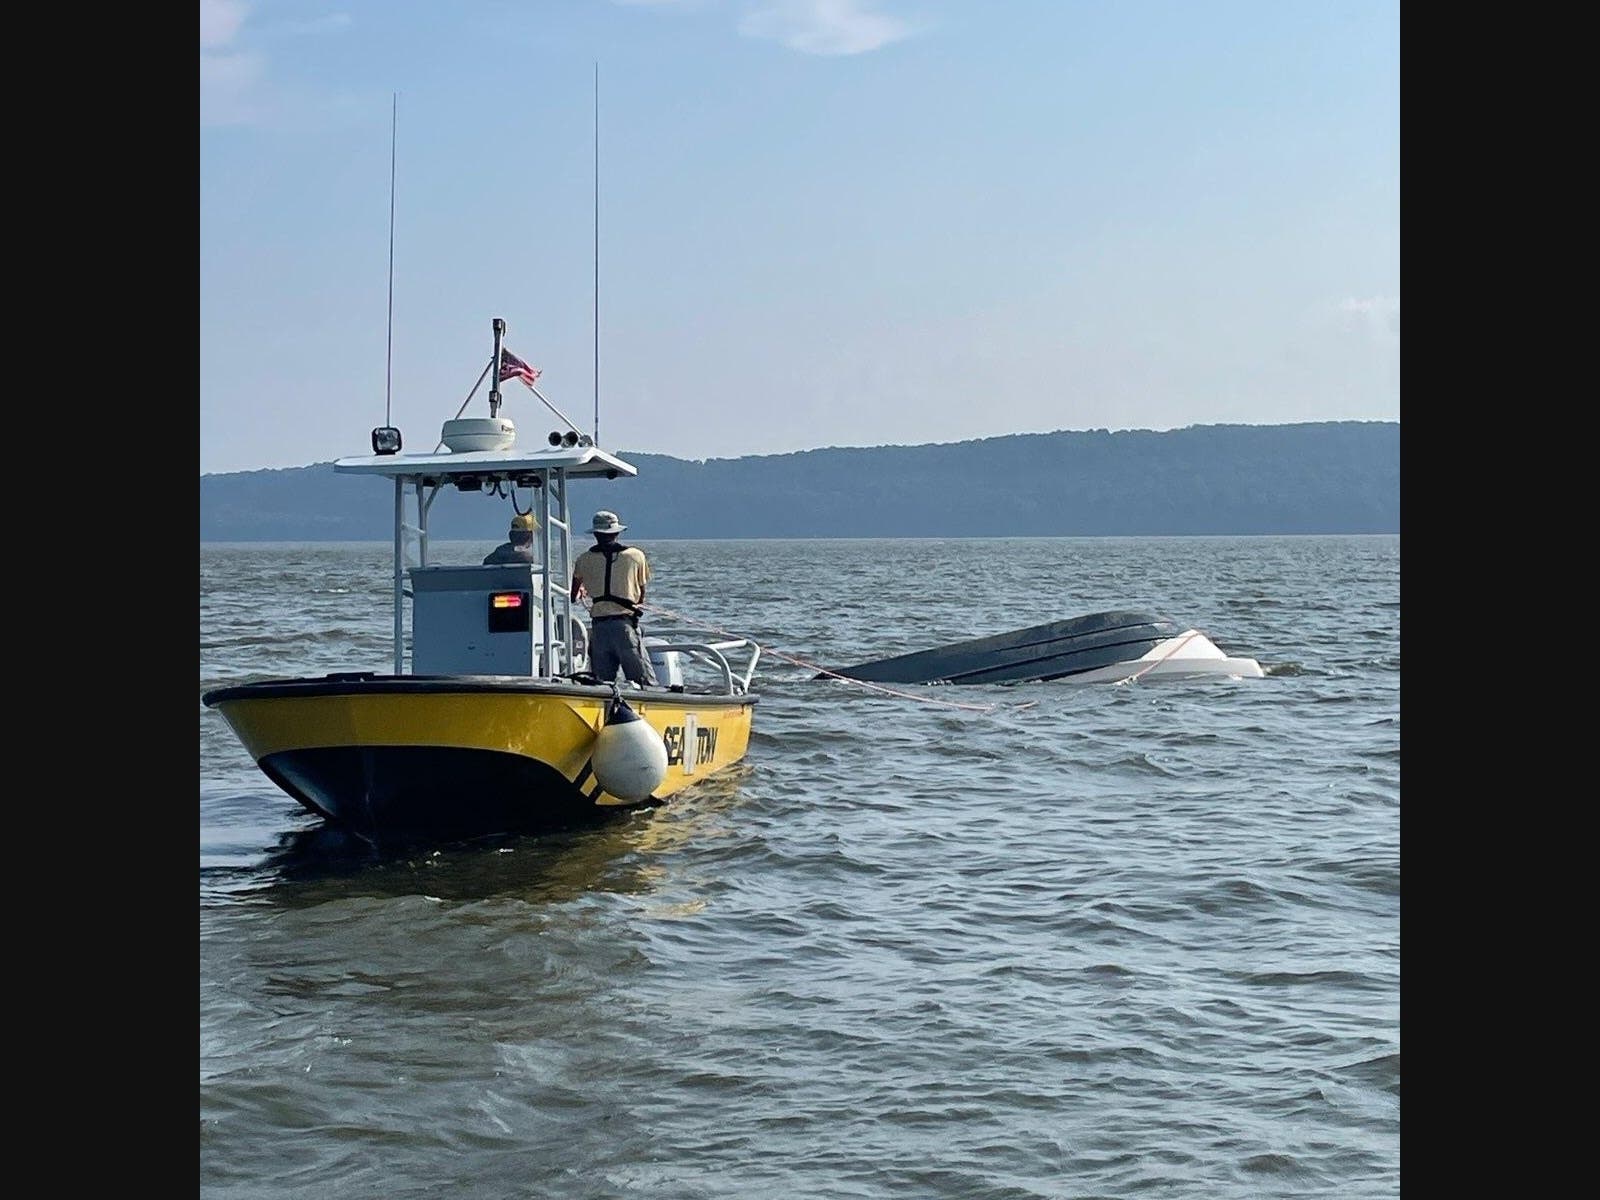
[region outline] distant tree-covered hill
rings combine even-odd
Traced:
[[[1168,431],[1083,431],[1012,435],[951,444],[822,449],[786,454],[700,461],[619,451],[640,470],[638,479],[573,483],[574,515],[585,519],[596,507],[614,508],[629,526],[629,538],[726,538],[1386,533],[1399,531],[1399,423],[1333,422],[1267,426],[1215,425]],[[200,476],[201,541],[385,540],[391,536],[393,490],[384,480],[335,474],[331,464]],[[492,539],[502,536],[510,510],[507,502],[445,490],[430,511],[430,532],[441,539]]]

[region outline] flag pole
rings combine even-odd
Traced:
[[[548,409],[568,426],[575,435],[582,436],[582,430],[563,412],[548,399],[534,384],[528,383],[524,380],[524,386],[528,387],[545,405]]]

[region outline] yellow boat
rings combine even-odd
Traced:
[[[489,417],[445,422],[442,453],[402,454],[400,432],[388,426],[373,431],[373,454],[337,460],[336,471],[389,478],[394,488],[393,673],[356,672],[263,681],[209,691],[202,701],[219,712],[268,778],[312,812],[361,833],[466,836],[570,824],[610,810],[658,803],[742,759],[747,751],[756,697],[749,689],[761,648],[747,639],[681,643],[645,638],[660,688],[597,680],[588,671],[588,624],[568,593],[573,554],[567,483],[581,477],[635,477],[637,468],[598,447],[535,388],[531,389],[568,426],[535,451],[516,448],[513,422],[499,415],[499,386],[492,384]],[[445,487],[512,497],[527,488],[543,542],[539,563],[468,566],[429,563],[428,510]],[[504,378],[504,321],[494,320],[494,355],[479,381]],[[742,671],[729,664],[729,652],[744,652]],[[411,542],[419,560],[408,565]]]

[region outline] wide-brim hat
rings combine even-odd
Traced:
[[[603,534],[618,533],[628,528],[619,519],[616,513],[606,510],[602,510],[595,513],[591,524],[591,532]]]

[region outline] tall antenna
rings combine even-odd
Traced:
[[[386,409],[385,426],[392,426],[392,344],[393,298],[394,232],[395,204],[395,172],[397,129],[397,91],[392,98],[391,161],[391,200],[389,236],[388,319],[388,329],[386,355]]]
[[[594,444],[599,447],[599,334],[598,325],[599,303],[599,250],[598,229],[599,207],[598,63],[594,63],[594,318]]]

